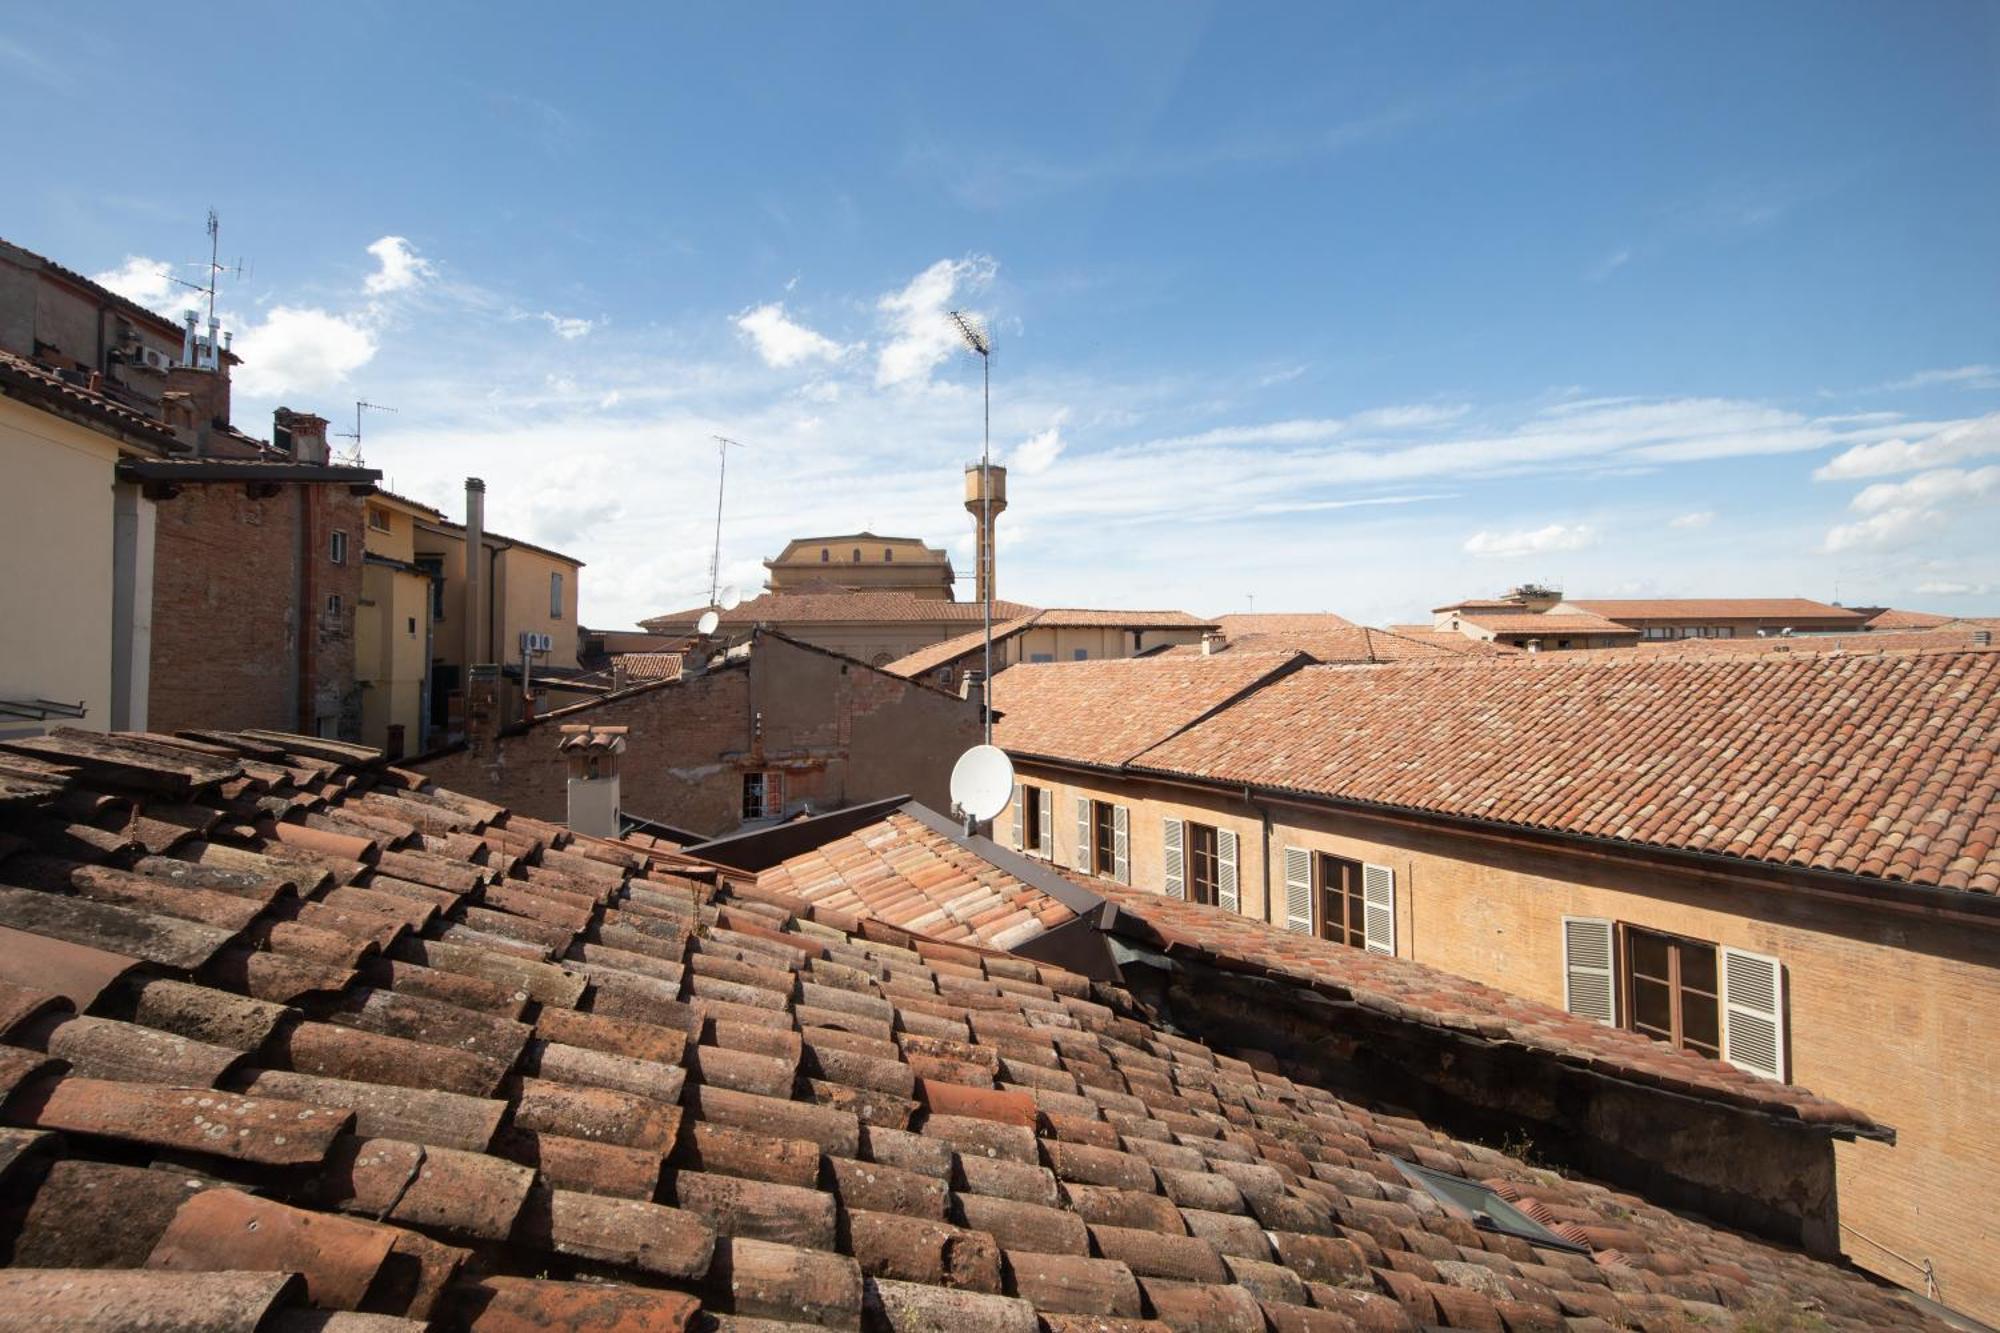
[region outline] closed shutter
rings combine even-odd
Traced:
[[[1044,788],[1042,798],[1038,804],[1038,852],[1044,857],[1054,860],[1053,827],[1053,794]]]
[[[1077,838],[1075,849],[1074,863],[1076,868],[1087,873],[1093,871],[1093,830],[1091,824],[1091,801],[1079,796],[1075,801],[1076,827]]]
[[[1569,1012],[1608,1025],[1616,1025],[1617,1019],[1615,998],[1613,924],[1609,919],[1566,917],[1562,918],[1565,1009]]]
[[[1113,876],[1120,884],[1129,884],[1129,807],[1121,806],[1113,807],[1114,843],[1114,859]]]
[[[1311,935],[1314,931],[1312,908],[1312,857],[1308,850],[1296,847],[1285,847],[1283,853],[1285,880],[1285,919],[1283,924],[1288,931]]]
[[[1183,820],[1169,817],[1163,820],[1163,886],[1166,897],[1185,898],[1185,871],[1184,864],[1185,832]]]
[[[1218,864],[1217,877],[1217,893],[1218,905],[1231,912],[1240,912],[1238,880],[1238,836],[1233,832],[1221,829],[1217,833]]]
[[[1012,843],[1017,851],[1023,849],[1023,811],[1024,789],[1022,785],[1016,783],[1013,788]]]
[[[1395,929],[1396,925],[1395,878],[1392,868],[1375,865],[1363,865],[1363,878],[1365,942],[1368,951],[1392,955],[1396,953]]]
[[[1722,1055],[1726,1061],[1751,1072],[1781,1081],[1786,1078],[1787,1052],[1784,1025],[1784,972],[1777,958],[1722,947]]]
[[[779,771],[768,772],[765,779],[766,813],[771,816],[782,817],[785,808],[783,775]]]

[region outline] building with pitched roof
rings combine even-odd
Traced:
[[[833,588],[856,592],[901,592],[917,598],[953,600],[955,576],[948,554],[915,538],[885,537],[864,530],[858,533],[792,539],[778,556],[763,562],[768,572],[764,591],[772,593],[801,593]]]
[[[769,592],[718,612],[721,634],[732,637],[758,627],[774,629],[796,639],[883,667],[918,650],[982,627],[983,605],[917,596],[908,592],[853,592],[828,590],[794,593]],[[640,625],[652,633],[684,637],[693,635],[703,614],[712,608],[703,606],[645,619]],[[1029,614],[1037,608],[996,600],[992,609],[996,625]]]
[[[1198,645],[1218,627],[1186,612],[1065,608],[1032,611],[994,624],[992,631],[992,673],[1021,662],[1040,663],[1116,659]],[[976,675],[985,671],[987,637],[983,626],[893,661],[885,669],[913,679],[924,678],[947,689],[958,689],[968,673]]]
[[[1658,651],[1297,669],[1258,681],[1222,706],[1155,710],[1125,704],[1170,690],[1147,675],[1175,659],[1102,664],[1090,677],[1019,667],[996,680],[996,741],[1015,759],[1020,794],[1002,821],[1025,851],[1077,872],[1189,901],[1344,949],[1408,959],[1779,1082],[1801,1082],[1881,1115],[1901,1133],[1894,1154],[1862,1141],[1839,1149],[1844,1251],[1892,1280],[1921,1283],[1925,1263],[1969,1310],[1994,1311],[1997,1251],[1967,1241],[1999,1148],[1979,1071],[2000,1060],[2000,765],[2000,654],[1987,650],[1825,655]]]
[[[1703,1132],[1698,1148],[1746,1167],[1734,1190],[1745,1212],[1772,1177],[1746,1150],[1803,1163],[1842,1135],[1883,1132],[1863,1114],[1801,1092],[1675,1076],[1677,1056],[1646,1043],[1558,1049],[1562,1015],[1425,994],[1413,964],[1290,980],[1238,950],[1201,958],[1202,925],[1123,909],[935,818],[902,809],[910,886],[957,901],[955,869],[981,867],[1066,904],[1129,960],[1106,980],[967,938],[952,943],[769,876],[789,848],[838,854],[884,821],[830,819],[684,850],[588,836],[452,791],[353,748],[280,733],[212,733],[205,738],[59,736],[0,752],[0,810],[19,833],[0,849],[0,1295],[45,1326],[578,1328],[1039,1330],[1674,1327],[1944,1328],[1934,1312],[1777,1237],[1806,1230],[1825,1201],[1799,1180],[1748,1228],[1716,1226],[1659,1197],[1689,1154],[1661,1127]],[[1626,1103],[1629,1186],[1612,1186],[1521,1161],[1409,1108],[1396,1069],[1455,1069],[1462,1092],[1496,1086],[1494,1059],[1518,1088],[1561,1087],[1564,1105]],[[1207,982],[1220,1000],[1263,985],[1264,1022],[1246,1027],[1156,981]],[[1339,1037],[1313,1048],[1296,1040],[1296,1008]]]
[[[1868,613],[1801,598],[1568,599],[1557,589],[1524,584],[1497,599],[1469,599],[1433,609],[1433,629],[1540,651],[1625,647],[1637,642],[1764,637],[1798,634],[1863,631],[1874,626]],[[1909,628],[1890,619],[1880,628]]]

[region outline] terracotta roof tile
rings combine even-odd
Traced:
[[[1033,887],[905,814],[822,847],[813,887],[678,861],[589,861],[564,830],[435,790],[246,740],[258,794],[290,799],[295,770],[333,815],[374,795],[457,812],[454,828],[383,829],[373,862],[278,842],[267,825],[219,821],[201,845],[109,851],[101,866],[184,894],[218,894],[257,917],[245,938],[215,951],[159,915],[82,898],[73,877],[50,878],[41,839],[74,839],[63,824],[0,849],[17,947],[0,949],[0,1174],[12,1160],[0,1301],[64,1325],[254,1325],[278,1311],[354,1312],[475,1328],[754,1326],[802,1319],[825,1327],[1393,1327],[1408,1309],[1466,1325],[1534,1328],[1562,1309],[1644,1324],[1748,1307],[1757,1292],[1797,1292],[1852,1326],[1920,1326],[1912,1308],[1840,1271],[1375,1112],[1144,1022],[1080,978],[982,944],[969,916],[951,941],[910,935],[871,916],[884,885],[982,917]],[[1384,1152],[1491,1180],[1626,1260],[1601,1266],[1458,1225],[1411,1193]],[[126,826],[151,796],[113,789],[89,817]],[[242,773],[168,799],[213,808]],[[57,941],[43,930],[118,939],[141,954]],[[328,926],[253,927],[312,906]],[[1436,988],[1406,972],[1375,979],[1411,997]]]
[[[1277,677],[1304,660],[1294,653],[1229,653],[1218,656],[1149,658],[1018,665],[994,677],[992,702],[999,715],[994,728],[994,743],[1013,753],[1113,766],[1129,760],[1267,679]]]

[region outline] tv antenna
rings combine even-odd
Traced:
[[[363,410],[374,410],[380,412],[397,413],[397,409],[361,400],[355,400],[355,426],[353,432],[337,432],[335,437],[354,441],[349,456],[355,466],[362,463],[362,446]]]
[[[994,553],[993,548],[990,461],[990,360],[992,345],[989,331],[978,318],[953,309],[948,315],[970,351],[980,357],[982,365],[983,434],[980,467],[981,506],[981,550],[974,553],[982,566],[979,572],[979,582],[985,594],[982,599],[984,647],[981,684],[981,711],[985,744],[990,748],[992,739],[992,605]]]
[[[711,607],[717,605],[719,586],[719,556],[722,525],[724,486],[726,481],[726,468],[727,452],[730,447],[747,447],[741,442],[718,435],[710,436],[718,444],[719,460],[718,487],[715,534],[711,563],[711,589],[709,603]]]
[[[203,294],[207,297],[207,315],[210,325],[214,324],[217,286],[220,275],[228,274],[239,279],[245,275],[245,263],[240,257],[233,266],[223,264],[219,258],[219,214],[211,207],[207,214],[206,230],[211,244],[211,253],[206,261],[189,261],[189,266],[206,270],[205,283],[197,283],[169,274],[169,280],[178,285]]]

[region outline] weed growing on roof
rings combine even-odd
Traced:
[[[1763,1298],[1740,1313],[1736,1325],[1737,1333],[1824,1333],[1830,1326],[1819,1312],[1805,1305],[1788,1301],[1781,1296],[1772,1295]]]

